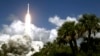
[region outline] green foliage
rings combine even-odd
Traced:
[[[32,55],[32,56],[73,56],[73,54],[71,49],[70,46],[66,44],[62,44],[60,45],[54,42],[53,43],[48,42],[40,51],[40,52],[38,52]],[[98,42],[96,42],[96,44],[94,46],[97,46],[95,47],[97,50],[94,51],[93,49],[89,49],[87,52],[82,50],[79,48],[79,50],[78,53],[76,53],[76,56],[100,56],[100,39],[94,39],[94,41],[97,41],[98,40]],[[87,46],[86,48],[88,48]],[[97,44],[97,43],[99,43]],[[86,43],[87,44],[87,43]],[[85,48],[85,47],[84,48]]]
[[[83,15],[79,20],[80,24],[81,23],[86,27],[88,27],[85,29],[92,29],[90,28],[95,29],[93,28],[98,27],[98,22],[100,22],[100,20],[95,16],[97,15],[91,14],[83,14]]]
[[[58,56],[67,55],[71,55],[72,52],[69,46],[65,45],[59,45],[56,43],[47,43],[44,47],[44,48],[40,50],[41,51],[36,53],[32,56]]]
[[[92,14],[83,14],[81,18],[77,21],[79,21],[79,25],[80,23],[82,27],[83,26],[85,30],[83,33],[87,31],[88,31],[88,38],[90,38],[92,33],[95,35],[98,30],[99,32],[100,27],[99,22],[100,24],[100,20],[97,16],[96,18],[96,15]]]
[[[99,24],[100,20],[93,14],[83,14],[83,16],[77,21],[79,21],[76,25],[75,22],[65,22],[58,30],[58,36],[56,40],[52,43],[50,43],[50,42],[43,46],[45,47],[41,49],[40,52],[35,53],[33,56],[100,56],[100,39],[98,38],[90,38],[92,33],[93,35],[94,33],[94,37],[97,31],[98,32],[100,30],[100,26]],[[88,32],[88,38],[81,43],[80,45],[81,46],[76,48],[78,48],[78,51],[74,53],[72,53],[76,50],[77,50],[75,47],[76,47],[75,44],[77,44],[76,39],[80,37],[83,37],[83,35],[87,30]],[[67,44],[69,43],[70,45]]]

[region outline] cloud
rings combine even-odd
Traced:
[[[97,34],[93,37],[97,38],[100,38],[100,32],[96,33]]]
[[[54,41],[52,40],[55,40],[57,36],[57,29],[52,29],[50,33],[49,41],[52,42]]]
[[[68,21],[75,21],[77,23],[78,22],[75,17],[69,17],[69,16],[65,18],[67,19],[61,19],[60,17],[56,16],[52,17],[49,18],[49,22],[50,22],[55,25],[59,27],[60,26],[65,22]]]
[[[68,17],[70,16],[66,17],[66,20],[64,21],[71,21],[69,22],[74,21],[76,23],[78,23],[77,19],[74,17]]]
[[[11,25],[3,25],[3,28],[2,33],[9,34],[9,35],[20,34],[24,33],[24,23],[18,20],[16,20],[12,22]]]
[[[49,18],[49,22],[50,22],[55,25],[57,26],[61,26],[64,22],[65,20],[64,19],[60,19],[60,17],[56,16],[52,17]]]

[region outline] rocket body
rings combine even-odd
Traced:
[[[29,2],[28,5],[27,13],[29,13]]]

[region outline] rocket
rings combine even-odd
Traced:
[[[29,2],[28,4],[27,12],[29,15]]]
[[[31,32],[31,16],[29,10],[29,3],[26,5],[28,5],[27,9],[27,13],[25,17],[25,33],[29,35]]]

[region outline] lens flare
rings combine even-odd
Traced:
[[[25,17],[25,34],[29,35],[31,30],[31,16],[29,12],[29,5],[28,3],[28,8],[27,13]]]

